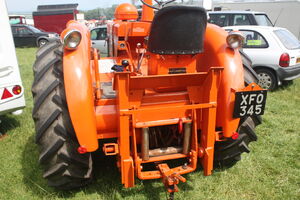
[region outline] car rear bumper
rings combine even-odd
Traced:
[[[296,65],[289,67],[284,68],[280,67],[278,68],[277,73],[280,80],[286,81],[293,80],[300,77],[300,64]]]

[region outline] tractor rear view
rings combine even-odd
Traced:
[[[243,152],[249,152],[248,144],[257,139],[254,129],[261,121],[259,116],[263,114],[267,92],[256,85],[256,75],[247,64],[243,65],[238,48],[242,43],[242,36],[235,32],[228,34],[219,27],[207,23],[207,16],[204,8],[187,6],[165,6],[169,1],[153,6],[152,0],[144,0],[142,16],[139,21],[137,9],[131,4],[121,4],[116,8],[114,21],[108,25],[108,35],[109,57],[102,58],[96,50],[91,48],[90,33],[86,26],[75,21],[70,21],[61,35],[62,41],[50,43],[39,49],[34,67],[34,80],[32,91],[34,98],[33,117],[36,129],[36,142],[40,148],[39,162],[44,166],[44,175],[50,186],[65,190],[83,186],[89,183],[93,174],[91,153],[101,148],[106,156],[116,155],[116,163],[120,170],[122,183],[126,188],[134,186],[136,177],[142,180],[161,178],[171,198],[178,191],[177,183],[186,181],[182,175],[195,171],[200,164],[205,176],[211,175],[214,167],[228,167],[236,163]],[[158,10],[154,17],[154,9]],[[104,139],[110,139],[108,144]]]

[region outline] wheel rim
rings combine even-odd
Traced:
[[[39,43],[41,47],[42,46],[46,44],[46,41],[45,40],[41,40]]]
[[[273,82],[272,77],[268,74],[263,72],[258,74],[259,79],[259,83],[258,83],[261,87],[265,89],[269,89],[272,86]]]

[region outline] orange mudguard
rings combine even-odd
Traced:
[[[223,127],[223,135],[226,137],[231,137],[234,132],[236,132],[239,122],[239,118],[235,119],[232,117],[234,108],[235,92],[244,88],[244,74],[242,62],[239,52],[230,48],[226,44],[226,38],[228,34],[225,30],[215,25],[209,24],[208,23],[205,35],[204,53],[199,55],[198,63],[197,67],[199,71],[208,71],[210,67],[215,66],[225,67],[224,68],[221,79],[220,87],[218,91],[217,112],[216,127]]]
[[[94,105],[94,97],[92,84],[91,67],[90,61],[91,59],[90,34],[89,30],[86,26],[75,21],[70,21],[61,36],[63,38],[67,32],[74,29],[80,31],[82,38],[81,42],[76,50],[64,50],[63,63],[64,82],[67,102],[70,116],[80,146],[85,148],[89,153],[98,149],[98,143],[96,125],[96,119]]]

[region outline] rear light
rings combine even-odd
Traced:
[[[279,65],[282,67],[288,67],[290,63],[290,57],[288,53],[284,53],[280,56]]]
[[[18,85],[14,86],[12,90],[13,94],[18,95],[22,92],[22,87]]]
[[[238,132],[234,132],[232,136],[230,137],[234,140],[237,140],[239,136],[239,133]]]
[[[13,97],[13,95],[5,88],[2,95],[1,100]]]
[[[77,153],[83,154],[87,153],[87,148],[83,146],[79,146],[81,147],[78,147],[77,151],[79,152]]]

